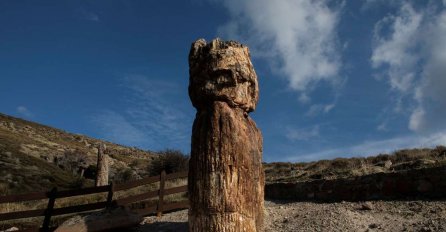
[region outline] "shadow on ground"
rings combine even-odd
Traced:
[[[138,226],[139,227],[128,230],[128,232],[152,232],[156,231],[163,232],[187,232],[188,230],[188,223],[186,222],[152,222],[154,223],[150,223]]]

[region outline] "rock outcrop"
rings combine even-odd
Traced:
[[[189,94],[193,105],[197,110],[192,133],[192,146],[188,180],[190,205],[189,216],[189,231],[193,232],[204,231],[263,231],[264,195],[264,173],[262,167],[262,136],[254,121],[249,117],[248,113],[255,110],[258,99],[258,86],[257,77],[251,62],[248,47],[233,41],[226,42],[216,39],[207,44],[205,40],[201,39],[193,43],[189,56],[190,75]]]

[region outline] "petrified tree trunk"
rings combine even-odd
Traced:
[[[84,167],[80,167],[80,174],[79,172],[80,177],[84,177],[85,168]]]
[[[262,136],[254,121],[249,117],[248,113],[254,110],[258,99],[258,87],[257,78],[250,59],[248,48],[234,41],[225,42],[216,39],[207,44],[205,40],[201,39],[193,43],[189,56],[190,76],[189,95],[197,112],[193,127],[192,138],[192,146],[188,180],[190,205],[189,216],[189,232],[216,231],[234,232],[239,231],[263,231],[264,195],[264,173],[262,167]]]
[[[108,178],[109,172],[108,159],[107,155],[105,153],[105,148],[106,150],[105,144],[101,143],[98,147],[97,169],[96,179],[95,182],[95,186],[103,186],[108,185]]]

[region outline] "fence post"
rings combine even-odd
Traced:
[[[165,178],[166,174],[165,170],[163,170],[160,175],[160,179],[159,194],[158,192],[159,198],[157,210],[157,217],[161,217],[162,216],[163,206],[164,191],[165,185]]]
[[[105,207],[110,208],[113,206],[113,202],[114,188],[114,184],[112,181],[109,185],[109,189],[107,197],[107,206]]]
[[[45,217],[43,222],[42,229],[44,232],[48,232],[53,209],[57,195],[57,187],[55,187],[49,192],[48,196],[49,198],[47,207],[45,211]]]

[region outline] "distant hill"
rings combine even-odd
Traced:
[[[139,177],[147,174],[147,165],[158,156],[155,152],[145,151],[135,148],[127,147],[77,134],[70,133],[57,129],[6,115],[0,113],[0,195],[46,190],[54,186],[66,188],[80,187],[84,185],[91,185],[92,180],[80,178],[80,171],[83,167],[86,178],[94,176],[97,154],[97,144],[106,143],[107,151],[111,159],[110,178],[122,180]]]
[[[381,173],[394,172],[433,167],[446,166],[446,147],[442,146],[438,146],[433,149],[428,148],[418,149],[407,149],[396,151],[391,154],[382,154],[375,156],[366,157],[338,158],[331,160],[320,160],[320,161],[296,163],[282,162],[268,163],[264,164],[265,175],[267,183],[287,182],[301,182],[319,179],[333,179],[354,177],[377,173]]]

